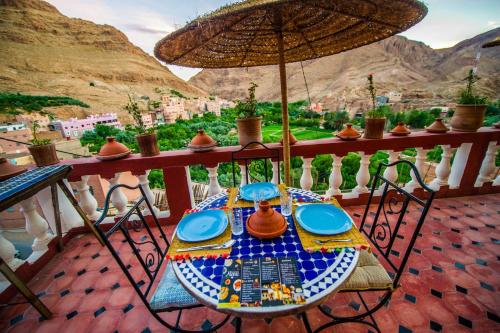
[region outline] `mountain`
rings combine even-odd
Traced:
[[[208,94],[175,76],[155,59],[131,43],[123,33],[109,25],[99,25],[85,20],[69,18],[61,14],[54,6],[39,0],[0,0],[0,48],[2,52],[0,59],[0,91],[13,91],[31,94],[56,95],[64,95],[79,99],[90,105],[89,110],[76,107],[62,107],[55,110],[56,115],[63,118],[74,116],[81,117],[91,113],[119,112],[125,118],[125,113],[121,111],[121,106],[127,103],[127,93],[132,92],[139,96],[160,97],[154,92],[154,88],[174,89],[188,96],[202,96]]]
[[[500,27],[462,42],[450,48],[435,50],[421,42],[413,41],[401,36],[394,36],[376,43],[335,55],[302,62],[312,102],[322,102],[327,109],[334,110],[346,103],[352,111],[368,106],[368,94],[365,89],[367,75],[373,72],[379,96],[394,91],[401,92],[404,99],[415,105],[432,105],[453,101],[463,84],[462,80],[473,63],[477,52],[484,43],[500,35]],[[275,101],[280,100],[279,72],[277,66],[225,69],[205,69],[192,78],[188,82],[215,95],[228,99],[240,99],[244,97],[250,82],[254,80],[259,86],[256,93],[259,99]],[[482,78],[477,86],[480,91],[492,98],[500,98],[500,53],[498,48],[481,49],[482,54],[479,65],[478,75]],[[288,93],[290,101],[307,100],[307,92],[300,63],[287,64]]]

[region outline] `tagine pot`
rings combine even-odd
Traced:
[[[365,118],[365,129],[364,138],[371,139],[383,139],[386,118]]]
[[[160,151],[157,140],[157,136],[154,132],[149,134],[144,134],[138,135],[137,134],[136,139],[138,143],[140,153],[142,157],[147,157],[156,156],[160,154]]]
[[[353,126],[351,123],[347,123],[345,128],[336,135],[339,138],[343,140],[350,141],[355,140],[360,137],[361,137],[361,135],[357,130],[352,127]]]
[[[188,145],[189,149],[195,152],[204,152],[208,151],[213,150],[213,148],[217,146],[217,141],[216,141],[211,137],[207,134],[205,133],[203,129],[198,129],[198,132]]]
[[[270,239],[278,237],[286,231],[287,227],[287,223],[285,217],[281,214],[273,209],[268,201],[261,201],[259,204],[259,209],[249,217],[246,223],[246,227],[249,234],[260,239]]]
[[[292,134],[290,130],[289,131],[289,144],[292,145],[293,145],[298,142],[298,141],[294,135]],[[280,139],[280,144],[283,145],[283,138]]]
[[[28,168],[21,166],[15,165],[11,163],[4,157],[0,157],[0,181],[2,181],[20,174],[28,170],[26,169]]]
[[[394,128],[391,130],[391,134],[395,136],[406,136],[410,134],[411,132],[405,125],[403,122],[398,122],[398,125]]]
[[[117,142],[114,137],[106,137],[107,143],[102,146],[96,158],[103,161],[108,160],[114,160],[123,158],[127,157],[131,153],[130,149],[121,143]]]
[[[450,130],[449,129],[449,128],[445,126],[441,118],[436,118],[434,122],[432,124],[425,128],[427,132],[434,133],[444,133]]]
[[[470,104],[472,105],[457,104],[450,122],[451,127],[453,131],[471,132],[475,132],[482,126],[485,116],[485,112],[488,105],[478,105]]]
[[[54,143],[39,145],[32,145],[27,147],[34,160],[37,166],[40,167],[52,165],[59,163],[60,159],[59,161]]]
[[[246,146],[248,144],[252,142],[263,142],[262,133],[261,123],[262,121],[262,117],[257,117],[248,118],[240,119],[236,119],[237,124],[239,144],[242,146]],[[257,145],[250,145],[249,148],[259,147]]]

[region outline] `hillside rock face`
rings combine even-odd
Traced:
[[[500,98],[500,48],[481,49],[481,45],[500,35],[500,27],[468,40],[462,42],[451,48],[438,50],[433,49],[423,43],[410,40],[400,36],[395,36],[376,43],[335,55],[303,62],[304,71],[308,84],[312,102],[323,102],[326,108],[333,110],[345,103],[354,108],[361,108],[368,105],[368,94],[365,89],[367,75],[373,73],[379,95],[392,91],[402,92],[404,98],[417,105],[449,102],[455,100],[459,88],[463,87],[462,80],[473,64],[477,51],[481,50],[482,54],[479,66],[478,74],[481,78],[477,89],[492,98]],[[240,99],[244,97],[250,81],[258,83],[257,98],[265,100],[280,100],[279,72],[277,66],[262,67],[227,69],[207,69],[202,71],[188,81],[212,94],[228,99]],[[308,98],[300,63],[287,64],[288,93],[290,102]]]
[[[125,115],[121,108],[127,101],[127,93],[132,92],[139,96],[158,98],[154,88],[164,88],[175,89],[189,96],[204,96],[206,92],[187,83],[174,75],[156,60],[131,43],[123,33],[109,25],[98,25],[85,20],[69,18],[63,15],[52,5],[40,0],[0,0],[0,48],[2,52],[0,59],[0,91],[10,91],[32,94],[65,95],[80,99],[90,105],[89,109],[70,107],[59,108],[54,112],[60,117],[81,116],[92,113],[117,112]]]

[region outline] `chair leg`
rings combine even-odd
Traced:
[[[239,317],[235,317],[235,333],[240,333],[241,331],[242,319]]]
[[[363,307],[365,311],[359,315],[353,316],[344,317],[340,316],[336,316],[332,314],[327,312],[321,305],[317,307],[320,311],[320,312],[332,319],[332,321],[323,325],[315,330],[314,333],[321,332],[327,328],[345,323],[357,323],[366,325],[371,327],[380,333],[381,332],[375,319],[372,315],[390,301],[392,295],[392,291],[388,291],[376,305],[370,309],[359,291],[357,294],[362,303]]]
[[[307,332],[310,333],[312,333],[313,332],[306,312],[303,312],[301,315],[301,317]]]

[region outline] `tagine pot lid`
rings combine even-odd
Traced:
[[[102,160],[123,158],[127,156],[131,153],[130,149],[121,143],[117,142],[114,137],[106,137],[107,143],[102,146],[97,156],[97,158]]]
[[[338,137],[345,140],[353,140],[359,138],[361,135],[353,126],[351,123],[347,123],[345,128],[340,132],[337,134],[337,138]]]
[[[281,235],[286,231],[287,227],[287,223],[285,217],[281,214],[272,208],[269,201],[261,201],[259,204],[259,209],[249,217],[246,224],[247,230],[251,235],[257,238],[266,239],[273,238],[277,237]]]
[[[440,118],[436,118],[434,122],[429,126],[425,128],[427,132],[436,133],[443,133],[449,131],[449,128],[444,125],[442,119]]]
[[[0,157],[0,181],[2,181],[20,174],[28,170],[26,167],[12,164],[8,159],[4,157]]]
[[[411,132],[406,126],[403,122],[398,122],[397,126],[392,129],[391,132],[393,135],[400,136],[405,136],[410,134]]]
[[[217,141],[216,141],[211,137],[207,134],[205,132],[203,129],[198,129],[198,131],[189,144],[188,147],[193,147],[195,148],[200,147],[204,147],[213,146],[217,145]]]
[[[298,142],[298,141],[294,135],[292,134],[290,130],[289,131],[289,144],[292,145],[293,145]],[[283,138],[280,139],[280,144],[283,145]]]

